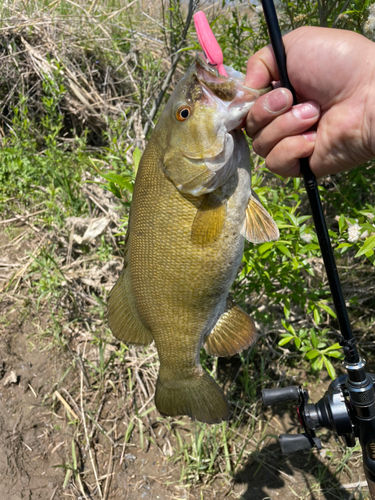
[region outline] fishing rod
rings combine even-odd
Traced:
[[[323,397],[315,404],[308,404],[308,391],[296,386],[291,386],[279,389],[262,389],[262,401],[267,407],[282,402],[296,401],[299,420],[304,430],[302,434],[280,435],[280,446],[284,454],[316,447],[321,449],[321,443],[315,432],[317,428],[326,428],[341,436],[348,447],[354,447],[358,437],[361,445],[364,469],[372,500],[375,500],[375,392],[374,388],[375,376],[365,372],[365,360],[359,356],[351,327],[322,207],[316,179],[310,168],[308,158],[301,158],[300,164],[320,247],[341,332],[340,344],[343,348],[345,356],[344,366],[347,374],[333,380]],[[264,14],[279,73],[281,86],[291,90],[293,97],[293,105],[297,104],[296,94],[288,77],[285,50],[273,0],[261,0]]]

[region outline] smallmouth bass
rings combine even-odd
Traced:
[[[161,361],[155,396],[155,404],[161,414],[170,416],[185,415],[203,422],[214,423],[229,418],[229,405],[221,389],[200,365],[200,349],[203,345],[208,353],[215,356],[230,356],[250,346],[256,338],[255,326],[252,320],[228,295],[241,261],[245,238],[256,243],[277,239],[279,235],[276,224],[251,190],[249,149],[243,132],[238,129],[253,103],[264,91],[243,87],[243,75],[226,66],[228,77],[222,76],[198,54],[194,63],[175,88],[155,127],[140,162],[135,183],[128,229],[125,239],[124,268],[110,295],[108,305],[108,321],[113,334],[124,343],[146,345],[154,341]]]

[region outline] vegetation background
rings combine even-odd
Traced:
[[[275,219],[282,235],[279,241],[245,248],[241,269],[233,290],[236,300],[251,313],[261,334],[255,347],[231,359],[212,359],[202,352],[202,363],[221,383],[232,405],[233,417],[226,423],[211,426],[182,419],[162,418],[152,405],[158,364],[155,347],[140,350],[117,342],[110,333],[105,318],[107,296],[122,268],[122,250],[135,174],[148,137],[168,96],[199,48],[191,20],[194,10],[203,9],[223,50],[226,63],[244,72],[249,55],[267,43],[267,32],[259,3],[250,1],[135,0],[125,3],[115,0],[29,0],[0,2],[0,211],[0,406],[0,497],[50,500],[64,498],[121,499],[237,498],[368,499],[358,449],[345,449],[328,431],[322,432],[323,450],[282,458],[276,439],[279,433],[297,432],[298,424],[291,407],[281,406],[266,411],[260,403],[261,388],[300,384],[308,388],[314,401],[321,397],[336,374],[341,372],[338,327],[304,189],[299,178],[286,181],[267,172],[261,159],[253,153],[253,186]],[[373,161],[348,173],[324,178],[320,190],[353,327],[361,351],[374,372],[375,301],[374,296],[375,198]],[[275,2],[283,32],[306,24],[353,30],[375,39],[375,2],[350,0],[288,1]]]

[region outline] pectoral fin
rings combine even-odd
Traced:
[[[114,336],[125,343],[133,344],[146,345],[150,344],[153,340],[152,334],[142,323],[139,317],[131,297],[129,284],[127,280],[128,276],[126,266],[112,290],[111,290],[108,303],[108,322],[111,330]]]
[[[256,243],[262,243],[279,239],[279,231],[276,224],[269,213],[267,211],[262,205],[254,193],[251,194],[246,210],[246,215],[244,227],[241,233],[249,242]]]
[[[200,245],[207,245],[216,241],[222,231],[224,224],[226,215],[227,205],[226,200],[222,200],[213,193],[205,195],[194,219],[194,220],[191,232],[191,237],[193,244]]]
[[[226,309],[219,319],[214,328],[207,338],[204,346],[208,354],[220,357],[224,357],[231,356],[242,351],[254,343],[256,339],[256,331],[254,323],[250,316],[246,313],[228,297],[227,302]]]

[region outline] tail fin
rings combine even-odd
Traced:
[[[183,380],[162,380],[159,375],[156,388],[155,399],[155,403],[157,408],[162,415],[172,416],[187,415],[194,420],[209,423],[217,423],[222,421],[228,419],[230,414],[229,405],[221,389],[212,378],[203,369],[198,376],[193,378],[189,377]]]

